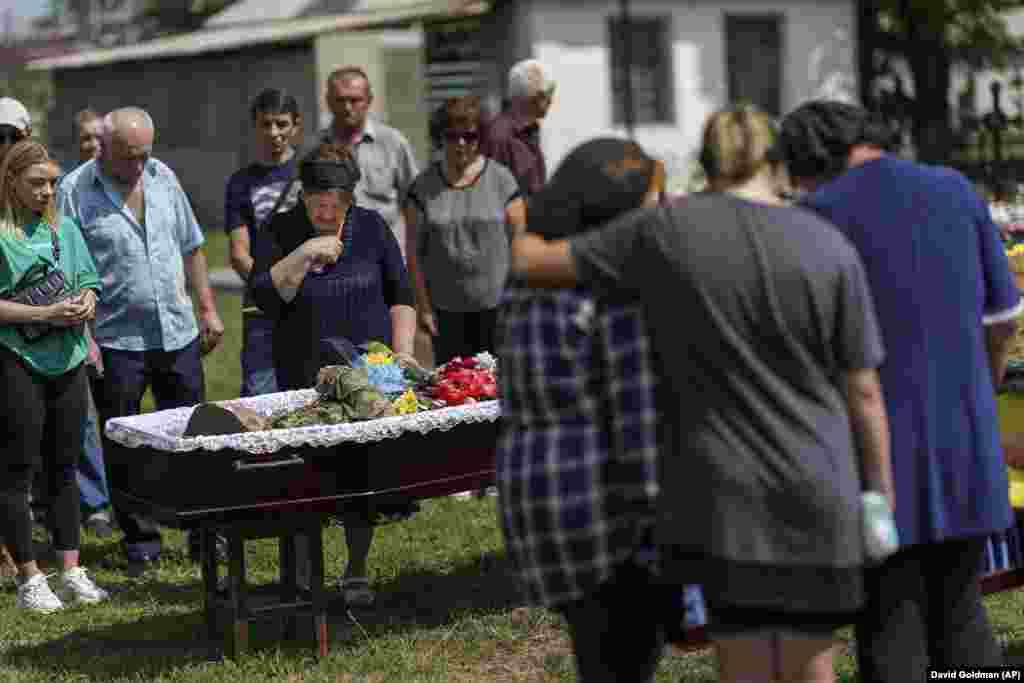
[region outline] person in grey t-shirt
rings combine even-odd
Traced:
[[[775,680],[832,681],[833,631],[853,621],[864,600],[860,496],[862,484],[893,499],[887,424],[876,370],[885,356],[865,274],[856,251],[835,228],[809,212],[783,204],[776,196],[773,131],[768,116],[746,108],[714,114],[705,129],[703,163],[718,192],[692,197],[672,207],[636,211],[597,230],[563,241],[546,242],[530,233],[516,239],[513,249],[516,274],[535,286],[573,286],[576,282],[642,302],[660,375],[658,406],[664,413],[657,536],[669,576],[701,582],[708,610],[709,632],[717,645],[722,681]]]
[[[421,326],[434,337],[436,363],[441,364],[457,356],[467,356],[494,349],[498,304],[509,270],[511,236],[525,227],[525,209],[515,178],[508,169],[480,153],[480,103],[476,96],[450,99],[445,105],[444,158],[421,173],[412,184],[404,211],[409,243],[414,246],[407,255],[408,265],[417,293],[417,306]]]

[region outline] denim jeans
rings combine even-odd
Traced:
[[[243,314],[243,341],[241,354],[242,384],[240,392],[241,397],[255,396],[278,392],[278,387],[273,358],[273,332],[275,325],[275,320],[261,314]]]
[[[105,467],[98,414],[91,390],[88,393],[87,417],[85,423],[83,449],[76,470],[76,478],[80,496],[83,520],[96,513],[108,509],[111,503]]]

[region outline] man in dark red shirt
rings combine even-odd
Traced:
[[[544,185],[546,178],[546,164],[540,144],[540,124],[547,113],[552,101],[555,85],[548,68],[540,62],[531,59],[518,62],[509,70],[508,103],[504,110],[489,122],[482,144],[483,154],[509,168],[518,181],[521,194],[528,195],[535,193]]]

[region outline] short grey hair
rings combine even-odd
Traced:
[[[543,63],[534,59],[527,59],[519,62],[511,67],[508,77],[508,97],[513,98],[529,98],[541,93],[549,93],[555,88],[555,82],[548,67]]]
[[[155,131],[155,125],[152,118],[146,110],[138,107],[126,107],[114,110],[102,117],[102,135],[108,141],[111,139],[116,131],[116,120],[123,117],[128,117],[135,118],[142,121],[149,129]]]

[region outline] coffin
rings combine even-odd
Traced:
[[[226,521],[287,512],[332,512],[369,501],[378,504],[424,499],[478,488],[492,482],[499,410],[497,400],[394,417],[323,427],[308,427],[219,436],[182,437],[193,408],[182,408],[108,420],[104,431],[113,443],[105,455],[112,495],[118,508],[146,513],[165,525],[189,526],[203,520]],[[263,415],[298,407],[316,398],[314,390],[305,390],[267,395],[223,403],[243,405]]]

